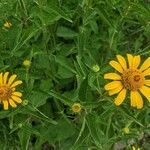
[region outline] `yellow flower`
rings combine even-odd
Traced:
[[[22,94],[21,92],[16,91],[16,86],[20,85],[21,83],[22,85],[22,81],[21,80],[13,81],[16,79],[17,75],[14,74],[12,75],[8,78],[9,72],[6,72],[6,74],[5,72],[3,76],[3,73],[0,73],[0,103],[4,104],[3,105],[4,110],[8,110],[9,105],[10,105],[15,108],[17,107],[16,103],[20,103],[22,102],[21,98]]]
[[[141,149],[139,147],[136,149],[136,147],[134,146],[132,146],[132,150],[139,150]]]
[[[137,149],[133,146],[132,145],[132,150],[136,150]]]
[[[117,97],[115,99],[114,103],[118,106],[123,102],[126,96],[127,90],[131,91],[130,92],[131,106],[133,107],[137,107],[137,109],[141,109],[143,106],[143,100],[141,94],[143,94],[150,102],[150,87],[149,89],[150,84],[150,80],[146,78],[149,74],[150,76],[150,57],[148,57],[140,67],[139,67],[141,60],[140,55],[134,56],[130,54],[127,54],[128,64],[128,66],[125,59],[125,58],[120,55],[117,55],[117,58],[118,62],[113,60],[111,62],[110,60],[110,65],[119,73],[108,73],[104,75],[104,78],[107,79],[113,80],[113,81],[105,85],[105,90],[108,90],[110,96],[115,94],[119,93]],[[140,94],[139,92],[140,90]]]
[[[7,20],[4,24],[5,29],[6,28],[9,28],[13,25],[9,22]]]
[[[74,103],[72,106],[72,111],[76,113],[80,112],[81,111],[81,107],[80,103]]]
[[[23,64],[25,67],[29,67],[31,65],[31,61],[27,59],[23,61]]]
[[[130,131],[128,127],[124,127],[126,128],[123,128],[123,130],[125,134],[129,134]]]

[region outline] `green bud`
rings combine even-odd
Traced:
[[[100,67],[96,64],[97,65],[93,65],[92,69],[94,72],[98,72],[100,69]]]
[[[20,128],[23,126],[22,123],[19,123],[18,126]]]
[[[23,107],[24,106],[28,105],[28,100],[24,100],[22,103]]]

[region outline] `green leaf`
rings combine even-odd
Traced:
[[[63,103],[67,105],[71,106],[73,102],[69,99],[67,97],[63,96],[60,94],[52,90],[46,93],[49,94],[49,95],[54,97],[55,98],[59,100]]]
[[[32,134],[38,134],[37,130],[36,130],[32,128],[30,123],[26,123],[19,131],[18,134],[21,145],[23,150],[28,150],[29,146],[29,141]]]
[[[41,80],[40,87],[39,87],[41,91],[48,91],[46,92],[51,91],[49,90],[53,87],[53,83],[51,79],[47,79],[45,80]]]
[[[38,132],[39,130],[41,134],[41,138],[45,139],[43,140],[45,141],[49,141],[51,143],[58,141],[64,140],[70,137],[74,134],[75,130],[72,124],[65,120],[65,119],[64,119],[57,120],[58,124],[56,125],[50,125],[46,127],[42,127],[42,126],[38,128]]]
[[[55,59],[56,62],[60,64],[59,65],[63,66],[65,68],[69,71],[75,74],[76,74],[76,72],[73,65],[71,60],[66,58],[62,56],[56,56]]]
[[[60,19],[62,17],[60,15],[54,12],[49,13],[46,11],[45,10],[45,9],[39,11],[39,8],[35,7],[32,11],[32,17],[37,20],[38,18],[40,20],[43,26],[46,26],[54,23]]]
[[[71,72],[71,71],[60,65],[59,64],[58,69],[57,73],[59,77],[60,75],[61,79],[63,79],[72,78],[74,75],[75,74]]]
[[[35,58],[36,65],[35,66],[39,69],[45,68],[49,68],[50,66],[49,56],[43,53],[44,54],[39,55],[36,55]]]
[[[91,20],[93,21],[90,21],[90,25],[92,29],[95,33],[96,35],[98,32],[98,25],[95,20]]]
[[[39,91],[33,91],[29,96],[29,98],[27,99],[29,99],[31,104],[35,107],[38,107],[45,104],[47,99],[48,99],[49,95],[45,93],[43,93]]]
[[[48,7],[44,7],[42,8],[50,14],[53,12],[54,13],[58,14],[59,15],[64,19],[72,23],[72,21],[68,16],[61,8],[56,5],[54,5],[54,3],[49,1],[49,3]]]
[[[57,32],[56,33],[58,37],[70,38],[74,38],[74,37],[78,36],[78,33],[77,33],[69,28],[63,26],[59,26],[57,29]]]

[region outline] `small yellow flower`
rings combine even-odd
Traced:
[[[93,65],[92,69],[94,72],[98,72],[100,69],[100,67],[96,64],[97,65]]]
[[[80,103],[74,103],[72,106],[72,111],[76,113],[79,113],[81,111],[81,107]]]
[[[125,134],[129,134],[130,131],[128,127],[124,127],[126,128],[123,128],[123,130]]]
[[[21,96],[22,98],[22,93],[17,91],[16,90],[16,86],[20,85],[21,83],[22,85],[22,81],[20,80],[15,81],[15,80],[17,76],[17,75],[14,74],[9,77],[11,78],[8,78],[9,72],[6,72],[6,74],[5,72],[3,76],[3,73],[0,73],[0,103],[4,104],[3,105],[4,110],[8,110],[9,105],[10,105],[15,108],[17,107],[16,103],[21,103],[22,101]]]
[[[141,149],[139,147],[136,149],[136,147],[134,146],[132,146],[132,150],[139,150]]]
[[[132,145],[132,150],[136,150],[137,149],[133,146]]]
[[[31,65],[31,61],[27,59],[23,61],[23,64],[25,67],[29,67]]]
[[[109,91],[109,96],[119,93],[114,102],[118,107],[124,100],[126,96],[127,90],[131,91],[130,92],[131,104],[132,107],[137,107],[137,109],[141,109],[143,106],[143,99],[141,95],[142,94],[147,98],[150,103],[150,87],[149,89],[150,84],[150,80],[146,77],[150,75],[150,57],[148,57],[140,67],[139,67],[141,60],[140,55],[134,56],[130,54],[127,54],[128,64],[128,66],[125,59],[121,55],[117,55],[117,58],[118,62],[113,60],[111,62],[110,60],[110,65],[120,74],[116,73],[108,73],[104,75],[104,78],[107,79],[114,80],[106,85],[105,86],[105,90]]]
[[[6,21],[4,24],[4,27],[7,28],[11,28],[12,25],[11,22]]]

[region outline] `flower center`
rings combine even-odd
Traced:
[[[141,72],[138,70],[129,69],[125,71],[124,70],[122,77],[122,82],[125,88],[133,91],[137,90],[144,85],[144,81],[145,79]]]
[[[11,96],[12,90],[8,87],[4,85],[2,86],[0,86],[0,101],[5,100],[6,100]]]

